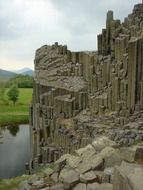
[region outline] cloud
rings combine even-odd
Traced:
[[[103,27],[105,27],[106,12],[110,9],[114,10],[115,18],[123,19],[126,15],[132,11],[133,5],[140,2],[139,0],[129,0],[127,1],[113,0],[57,0],[0,0],[0,22],[1,26],[0,35],[0,68],[5,68],[7,69],[12,67],[11,62],[7,61],[12,59],[14,64],[13,67],[18,68],[24,67],[24,62],[31,67],[33,66],[33,62],[35,50],[41,46],[45,44],[51,44],[57,41],[63,44],[67,44],[69,48],[74,51],[85,50],[96,50],[96,37]]]

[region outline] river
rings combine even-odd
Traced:
[[[19,175],[22,175],[25,171],[25,163],[29,161],[30,152],[29,135],[29,126],[24,124],[20,124],[22,125],[15,126],[11,126],[3,128],[0,128],[0,179],[15,177]]]

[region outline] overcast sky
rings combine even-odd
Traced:
[[[142,0],[0,0],[0,69],[14,70],[19,69],[24,67],[28,67],[33,68],[33,62],[36,49],[45,44],[52,44],[57,41],[62,44],[67,44],[69,49],[74,51],[85,50],[96,50],[96,39],[97,35],[105,25],[106,12],[109,10],[114,10],[114,17],[121,20],[131,12],[133,8],[134,4],[140,3]]]

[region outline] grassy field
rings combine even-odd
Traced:
[[[1,126],[14,123],[28,123],[29,117],[29,105],[31,101],[32,97],[32,90],[34,89],[28,88],[22,88],[20,89],[19,90],[19,98],[15,105],[8,99],[7,94],[8,89],[5,90],[5,93],[3,98],[1,98],[0,103],[0,126]]]

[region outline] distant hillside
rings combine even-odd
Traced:
[[[16,76],[16,73],[9,71],[5,71],[7,70],[0,69],[0,78],[3,79],[8,79],[14,76],[15,74]]]
[[[26,71],[20,74],[25,75],[33,76],[33,72],[34,74],[33,70],[30,70]]]
[[[29,68],[25,68],[15,71],[14,72],[18,74],[27,75],[32,76],[33,74],[33,70]]]

